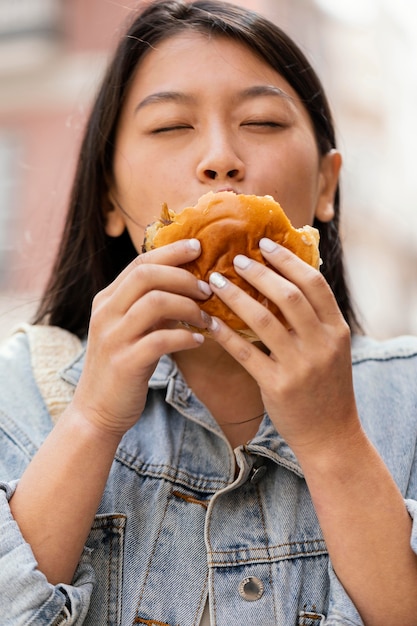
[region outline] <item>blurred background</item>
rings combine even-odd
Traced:
[[[351,286],[366,331],[379,339],[406,333],[417,334],[417,14],[417,6],[413,0],[240,0],[239,4],[259,11],[280,25],[296,40],[320,75],[329,96],[335,115],[339,144],[344,156],[342,183],[343,211],[343,236]],[[0,339],[18,322],[29,320],[48,275],[60,234],[78,147],[91,100],[124,24],[137,3],[133,0],[0,0]]]

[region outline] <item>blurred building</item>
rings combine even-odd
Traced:
[[[417,178],[414,174],[414,146],[417,136],[417,117],[413,110],[417,94],[417,49],[411,29],[410,5],[399,0],[240,0],[241,5],[259,10],[282,26],[293,36],[318,70],[334,108],[340,144],[345,160],[343,176],[344,236],[353,292],[364,315],[365,327],[370,333],[380,337],[401,333],[417,333]],[[110,52],[114,47],[123,24],[137,2],[132,0],[0,0],[0,337],[14,324],[29,317],[47,277],[59,237],[80,138],[87,113]]]
[[[299,0],[284,5],[278,0],[269,0],[269,15],[289,31],[310,59],[322,79],[334,112],[339,143],[344,159],[342,178],[343,235],[352,291],[360,310],[365,330],[379,338],[408,333],[417,334],[417,178],[415,174],[415,146],[417,138],[417,116],[414,109],[417,93],[417,6],[405,0]]]
[[[119,26],[130,12],[124,3],[105,0],[0,0],[0,334],[22,319],[26,319],[36,307],[36,300],[47,277],[61,228],[78,146],[89,104],[104,69],[108,53],[116,41]]]

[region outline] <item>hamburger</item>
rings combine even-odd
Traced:
[[[166,245],[180,239],[195,238],[200,239],[202,252],[198,258],[182,266],[200,279],[207,282],[211,273],[217,271],[240,287],[253,298],[262,304],[285,323],[277,307],[234,271],[233,258],[240,253],[244,254],[263,264],[268,265],[259,249],[260,238],[266,237],[286,247],[310,265],[318,269],[320,264],[319,245],[319,233],[316,229],[308,225],[301,228],[294,228],[280,205],[270,196],[262,196],[239,194],[229,191],[216,192],[209,192],[203,195],[194,206],[185,208],[176,214],[164,203],[160,218],[151,224],[146,229],[142,248],[143,252]],[[255,334],[229,307],[214,294],[205,301],[197,301],[199,307],[210,315],[220,318],[231,328],[252,341],[258,340]]]

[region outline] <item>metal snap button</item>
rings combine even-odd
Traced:
[[[241,597],[245,600],[250,602],[255,601],[261,598],[264,592],[264,586],[262,582],[259,578],[255,577],[247,577],[242,580],[239,585],[239,593]]]
[[[254,467],[252,470],[252,474],[250,479],[251,483],[255,484],[259,482],[267,472],[267,467],[264,465],[262,465],[258,467]]]

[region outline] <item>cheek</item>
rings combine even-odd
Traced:
[[[171,160],[161,157],[161,153],[153,154],[149,152],[145,154],[141,151],[135,150],[118,152],[115,158],[113,172],[120,198],[124,198],[125,202],[137,204],[138,199],[141,199],[142,205],[150,209],[159,216],[163,202],[168,202],[166,195],[166,190],[171,190],[178,184],[178,173],[183,170]]]
[[[308,224],[312,225],[314,218],[316,206],[316,195],[314,191],[313,185],[309,185],[304,182],[303,185],[287,185],[283,193],[277,192],[276,197],[290,220],[292,224],[295,228],[300,228]]]
[[[317,151],[314,145],[311,150],[305,149],[309,146],[304,146],[304,150],[287,151],[287,157],[281,164],[280,173],[277,177],[278,182],[276,186],[276,198],[281,205],[291,221],[294,227],[298,228],[308,224],[312,224],[316,208],[319,184],[319,173]]]
[[[141,207],[149,207],[149,191],[153,188],[154,184],[152,180],[152,170],[147,163],[134,152],[126,150],[122,151],[118,150],[115,155],[113,169],[114,187],[119,203],[128,214],[137,216],[138,212],[143,213],[146,220],[146,211],[137,209],[140,202]]]

